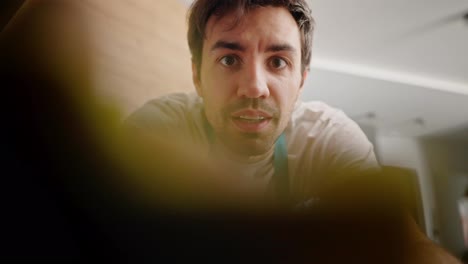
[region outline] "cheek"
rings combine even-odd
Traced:
[[[234,82],[236,78],[230,78],[232,77],[219,74],[214,74],[205,79],[206,83],[204,88],[205,98],[211,100],[213,105],[219,105],[221,106],[232,100],[236,93],[234,88],[236,87]]]
[[[214,80],[210,80],[210,81],[206,83],[203,87],[203,98],[207,115],[210,115],[213,122],[216,116],[217,118],[221,114],[226,100],[223,91],[223,86],[218,83]]]
[[[270,87],[274,88],[270,90],[270,92],[277,102],[283,109],[290,108],[291,105],[294,105],[299,95],[300,89],[300,79],[299,81],[294,78],[288,77],[290,78],[283,78],[279,79]]]

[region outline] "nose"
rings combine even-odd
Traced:
[[[262,65],[259,65],[259,63],[252,63],[249,65],[245,65],[238,87],[237,94],[240,97],[256,99],[259,98],[265,98],[269,97],[270,93],[267,83],[266,72]]]

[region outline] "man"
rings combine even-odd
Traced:
[[[168,150],[165,140],[176,140],[188,146],[187,152],[209,157],[213,163],[224,169],[221,174],[232,185],[232,176],[242,189],[268,197],[275,197],[291,206],[311,206],[325,194],[330,194],[330,190],[339,190],[341,194],[329,204],[335,206],[343,201],[353,200],[358,191],[347,193],[347,176],[378,170],[379,167],[373,151],[373,147],[359,127],[342,112],[319,102],[302,103],[298,101],[309,71],[314,21],[309,8],[305,0],[247,1],[198,0],[193,3],[189,12],[188,42],[192,56],[193,81],[197,94],[172,94],[149,102],[130,116],[126,122],[126,126],[155,135],[162,150]],[[355,251],[359,243],[366,240],[364,233],[358,231],[343,254],[338,254],[340,260],[348,254],[381,261],[381,257],[373,258],[372,254],[384,256],[387,248],[389,256],[416,262],[441,261],[451,263],[456,261],[439,248],[433,246],[417,229],[411,221],[395,236],[391,231],[371,220],[360,222],[364,228],[368,223],[387,233],[387,246],[365,242],[364,251]],[[323,248],[322,254],[329,260],[332,254],[327,254],[333,245],[322,244],[315,249]],[[404,243],[398,238],[396,243],[390,242],[390,237],[397,237],[401,234],[409,240]],[[188,181],[198,180],[199,174],[193,169],[193,177],[188,177]],[[363,207],[364,217],[368,216],[366,206],[384,207],[371,203]],[[367,203],[370,196],[365,195],[355,201]],[[180,168],[188,165],[183,159],[175,162]],[[384,225],[399,227],[404,226],[383,220]],[[310,252],[312,246],[305,244],[306,252]],[[397,248],[411,249],[405,253]],[[341,207],[357,205],[351,202]],[[346,231],[340,221],[340,230]],[[168,157],[178,156],[171,152]],[[370,191],[364,187],[364,192]]]
[[[188,41],[192,56],[193,81],[198,95],[174,94],[151,101],[130,116],[127,121],[128,125],[146,130],[173,135],[177,133],[209,151],[227,171],[236,171],[238,182],[252,192],[287,196],[293,203],[302,203],[315,198],[321,189],[338,179],[339,174],[378,168],[372,145],[357,125],[340,111],[318,102],[303,103],[298,101],[309,71],[314,23],[309,7],[305,1],[213,1],[199,0],[192,5],[189,17]]]

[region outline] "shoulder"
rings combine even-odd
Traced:
[[[332,132],[336,130],[344,130],[350,132],[356,131],[361,131],[358,125],[341,110],[330,106],[324,102],[316,101],[312,101],[310,102],[298,102],[293,112],[290,125],[292,130],[305,130],[310,135],[314,135],[316,136],[325,132]]]
[[[158,125],[176,123],[180,124],[184,120],[192,118],[192,115],[202,109],[202,99],[194,93],[175,93],[173,94],[169,94],[149,101],[128,116],[125,121],[125,125],[143,128],[151,128]]]
[[[193,93],[173,93],[157,98],[151,100],[147,102],[141,107],[131,114],[129,117],[130,118],[141,115],[150,114],[173,115],[178,115],[196,108],[201,105],[201,98]]]
[[[302,156],[311,157],[324,166],[337,168],[350,167],[378,167],[374,152],[374,147],[357,123],[350,118],[341,110],[330,106],[325,103],[316,101],[317,102],[304,102],[298,103],[293,113],[290,125],[290,145],[292,151]]]

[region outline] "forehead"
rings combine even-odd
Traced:
[[[278,7],[269,6],[265,7],[257,7],[248,11],[239,17],[233,12],[220,17],[214,15],[210,17],[207,23],[205,31],[205,44],[213,43],[219,40],[236,41],[246,44],[257,42],[278,42],[287,43],[295,47],[300,47],[300,37],[299,28],[296,22],[288,10],[283,7]]]

